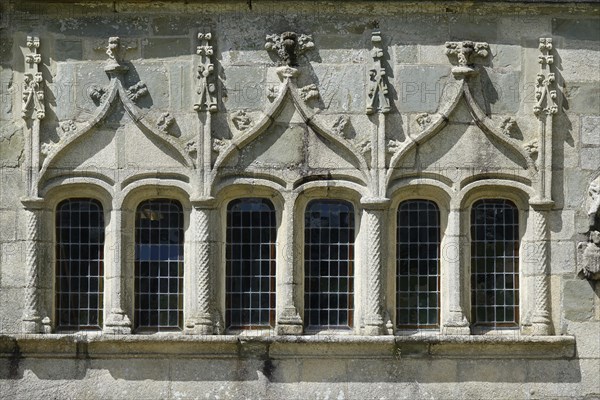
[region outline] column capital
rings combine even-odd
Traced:
[[[364,209],[373,210],[383,210],[389,207],[390,203],[390,199],[386,198],[372,197],[362,197],[360,202]]]
[[[33,197],[22,197],[20,200],[25,209],[34,210],[40,210],[44,207],[45,202],[43,198]]]
[[[530,199],[529,204],[534,210],[539,211],[546,211],[551,210],[554,206],[554,201],[547,199]]]
[[[206,196],[208,197],[199,197],[190,199],[191,204],[194,208],[199,209],[214,209],[216,206],[216,199],[213,197]]]

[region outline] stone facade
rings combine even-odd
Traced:
[[[472,2],[264,1],[219,2],[67,1],[1,1],[0,46],[0,392],[6,398],[356,398],[599,398],[600,386],[600,11],[594,2]],[[276,246],[275,321],[271,329],[238,331],[225,327],[226,231],[228,202],[245,197],[270,199],[277,219]],[[150,198],[176,199],[183,208],[183,321],[180,331],[149,334],[135,330],[135,229],[137,205]],[[348,330],[309,329],[305,316],[305,209],[315,199],[342,199],[355,207],[353,322]],[[56,306],[56,206],[71,198],[95,198],[103,208],[105,227],[103,304],[100,330],[65,331],[58,326]],[[472,309],[472,206],[484,199],[504,199],[518,209],[518,317],[513,327],[475,325]],[[397,212],[402,201],[425,198],[440,209],[439,322],[434,329],[402,329],[397,310]]]

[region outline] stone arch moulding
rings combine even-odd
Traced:
[[[305,102],[308,98],[319,95],[316,85],[310,85],[301,88],[297,87],[296,79],[300,73],[299,69],[295,68],[298,55],[314,46],[312,39],[309,35],[301,35],[290,32],[286,32],[280,35],[267,35],[266,49],[275,52],[281,60],[276,72],[281,84],[273,101],[260,120],[255,123],[250,122],[242,111],[234,116],[234,123],[241,128],[242,133],[235,136],[230,140],[220,144],[220,151],[208,176],[207,186],[212,193],[221,167],[235,154],[256,140],[267,131],[277,116],[287,104],[291,103],[302,119],[305,125],[317,134],[353,158],[365,184],[370,185],[367,161],[357,148],[348,140],[342,136],[334,134],[331,130],[323,126],[316,117],[318,113],[307,106]]]
[[[101,104],[90,119],[81,125],[77,125],[74,121],[64,121],[60,126],[65,133],[58,143],[43,144],[40,151],[46,156],[40,167],[39,182],[43,180],[50,166],[59,155],[65,152],[70,145],[86,135],[110,115],[118,101],[123,107],[134,123],[146,136],[157,139],[178,154],[183,165],[188,168],[194,168],[194,162],[188,153],[177,144],[168,134],[168,128],[174,120],[167,114],[163,114],[155,118],[149,113],[144,113],[134,102],[148,92],[145,84],[141,81],[128,88],[124,87],[124,76],[129,69],[120,55],[124,52],[119,37],[110,37],[107,52],[109,58],[104,68],[110,79],[108,86],[104,88],[92,87],[89,93],[90,97]]]
[[[454,95],[446,102],[440,105],[437,112],[431,116],[424,116],[421,125],[423,129],[415,137],[411,138],[394,152],[390,161],[390,166],[386,174],[385,183],[389,185],[393,177],[394,170],[410,150],[432,138],[444,130],[449,121],[450,116],[463,100],[474,122],[484,134],[493,140],[502,144],[525,162],[528,178],[533,180],[538,169],[534,161],[522,147],[520,142],[503,133],[501,127],[488,116],[477,103],[472,93],[472,80],[477,78],[478,72],[472,63],[477,56],[483,58],[488,56],[488,43],[475,43],[466,41],[464,42],[446,42],[446,54],[451,57],[457,53],[461,54],[458,64],[452,68],[453,77],[447,83],[444,92],[450,87],[458,85]],[[468,56],[462,56],[462,52],[467,52]]]

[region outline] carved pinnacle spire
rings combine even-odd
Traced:
[[[381,34],[379,30],[372,31],[371,39],[373,46],[371,53],[373,60],[373,66],[370,70],[370,83],[368,95],[366,113],[371,114],[377,111],[381,113],[388,113],[390,110],[390,103],[388,95],[388,91],[387,78],[384,63],[384,54],[381,42],[382,42]]]

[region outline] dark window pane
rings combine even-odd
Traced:
[[[472,270],[471,287],[472,317],[475,324],[484,325],[514,326],[518,324],[518,301],[514,295],[513,289],[518,283],[519,246],[518,227],[518,209],[511,201],[499,199],[486,199],[478,201],[473,205],[471,214],[472,256],[471,260]]]
[[[347,328],[352,327],[353,270],[354,216],[354,210],[352,204],[344,201],[334,200],[315,200],[308,204],[305,214],[305,320],[310,328]]]
[[[57,240],[56,253],[56,316],[58,329],[72,330],[77,329],[99,329],[102,324],[102,303],[100,299],[103,282],[104,218],[102,205],[98,201],[91,199],[67,199],[57,206],[56,215],[56,236]]]
[[[182,314],[183,292],[180,282],[183,275],[183,245],[184,241],[183,224],[183,210],[181,204],[177,201],[169,199],[153,199],[142,202],[138,207],[136,213],[136,265],[135,288],[135,327],[150,329],[155,331],[181,329],[183,321],[181,319]]]
[[[255,198],[242,198],[230,202],[227,209],[227,231],[235,232],[226,243],[226,324],[228,328],[252,328],[273,326],[275,305],[274,299],[275,289],[275,257],[276,228],[275,211],[272,203],[267,199]]]
[[[398,209],[397,218],[397,324],[399,328],[434,328],[439,326],[439,311],[438,292],[440,241],[439,210],[434,202],[427,200],[409,200],[401,203]]]

